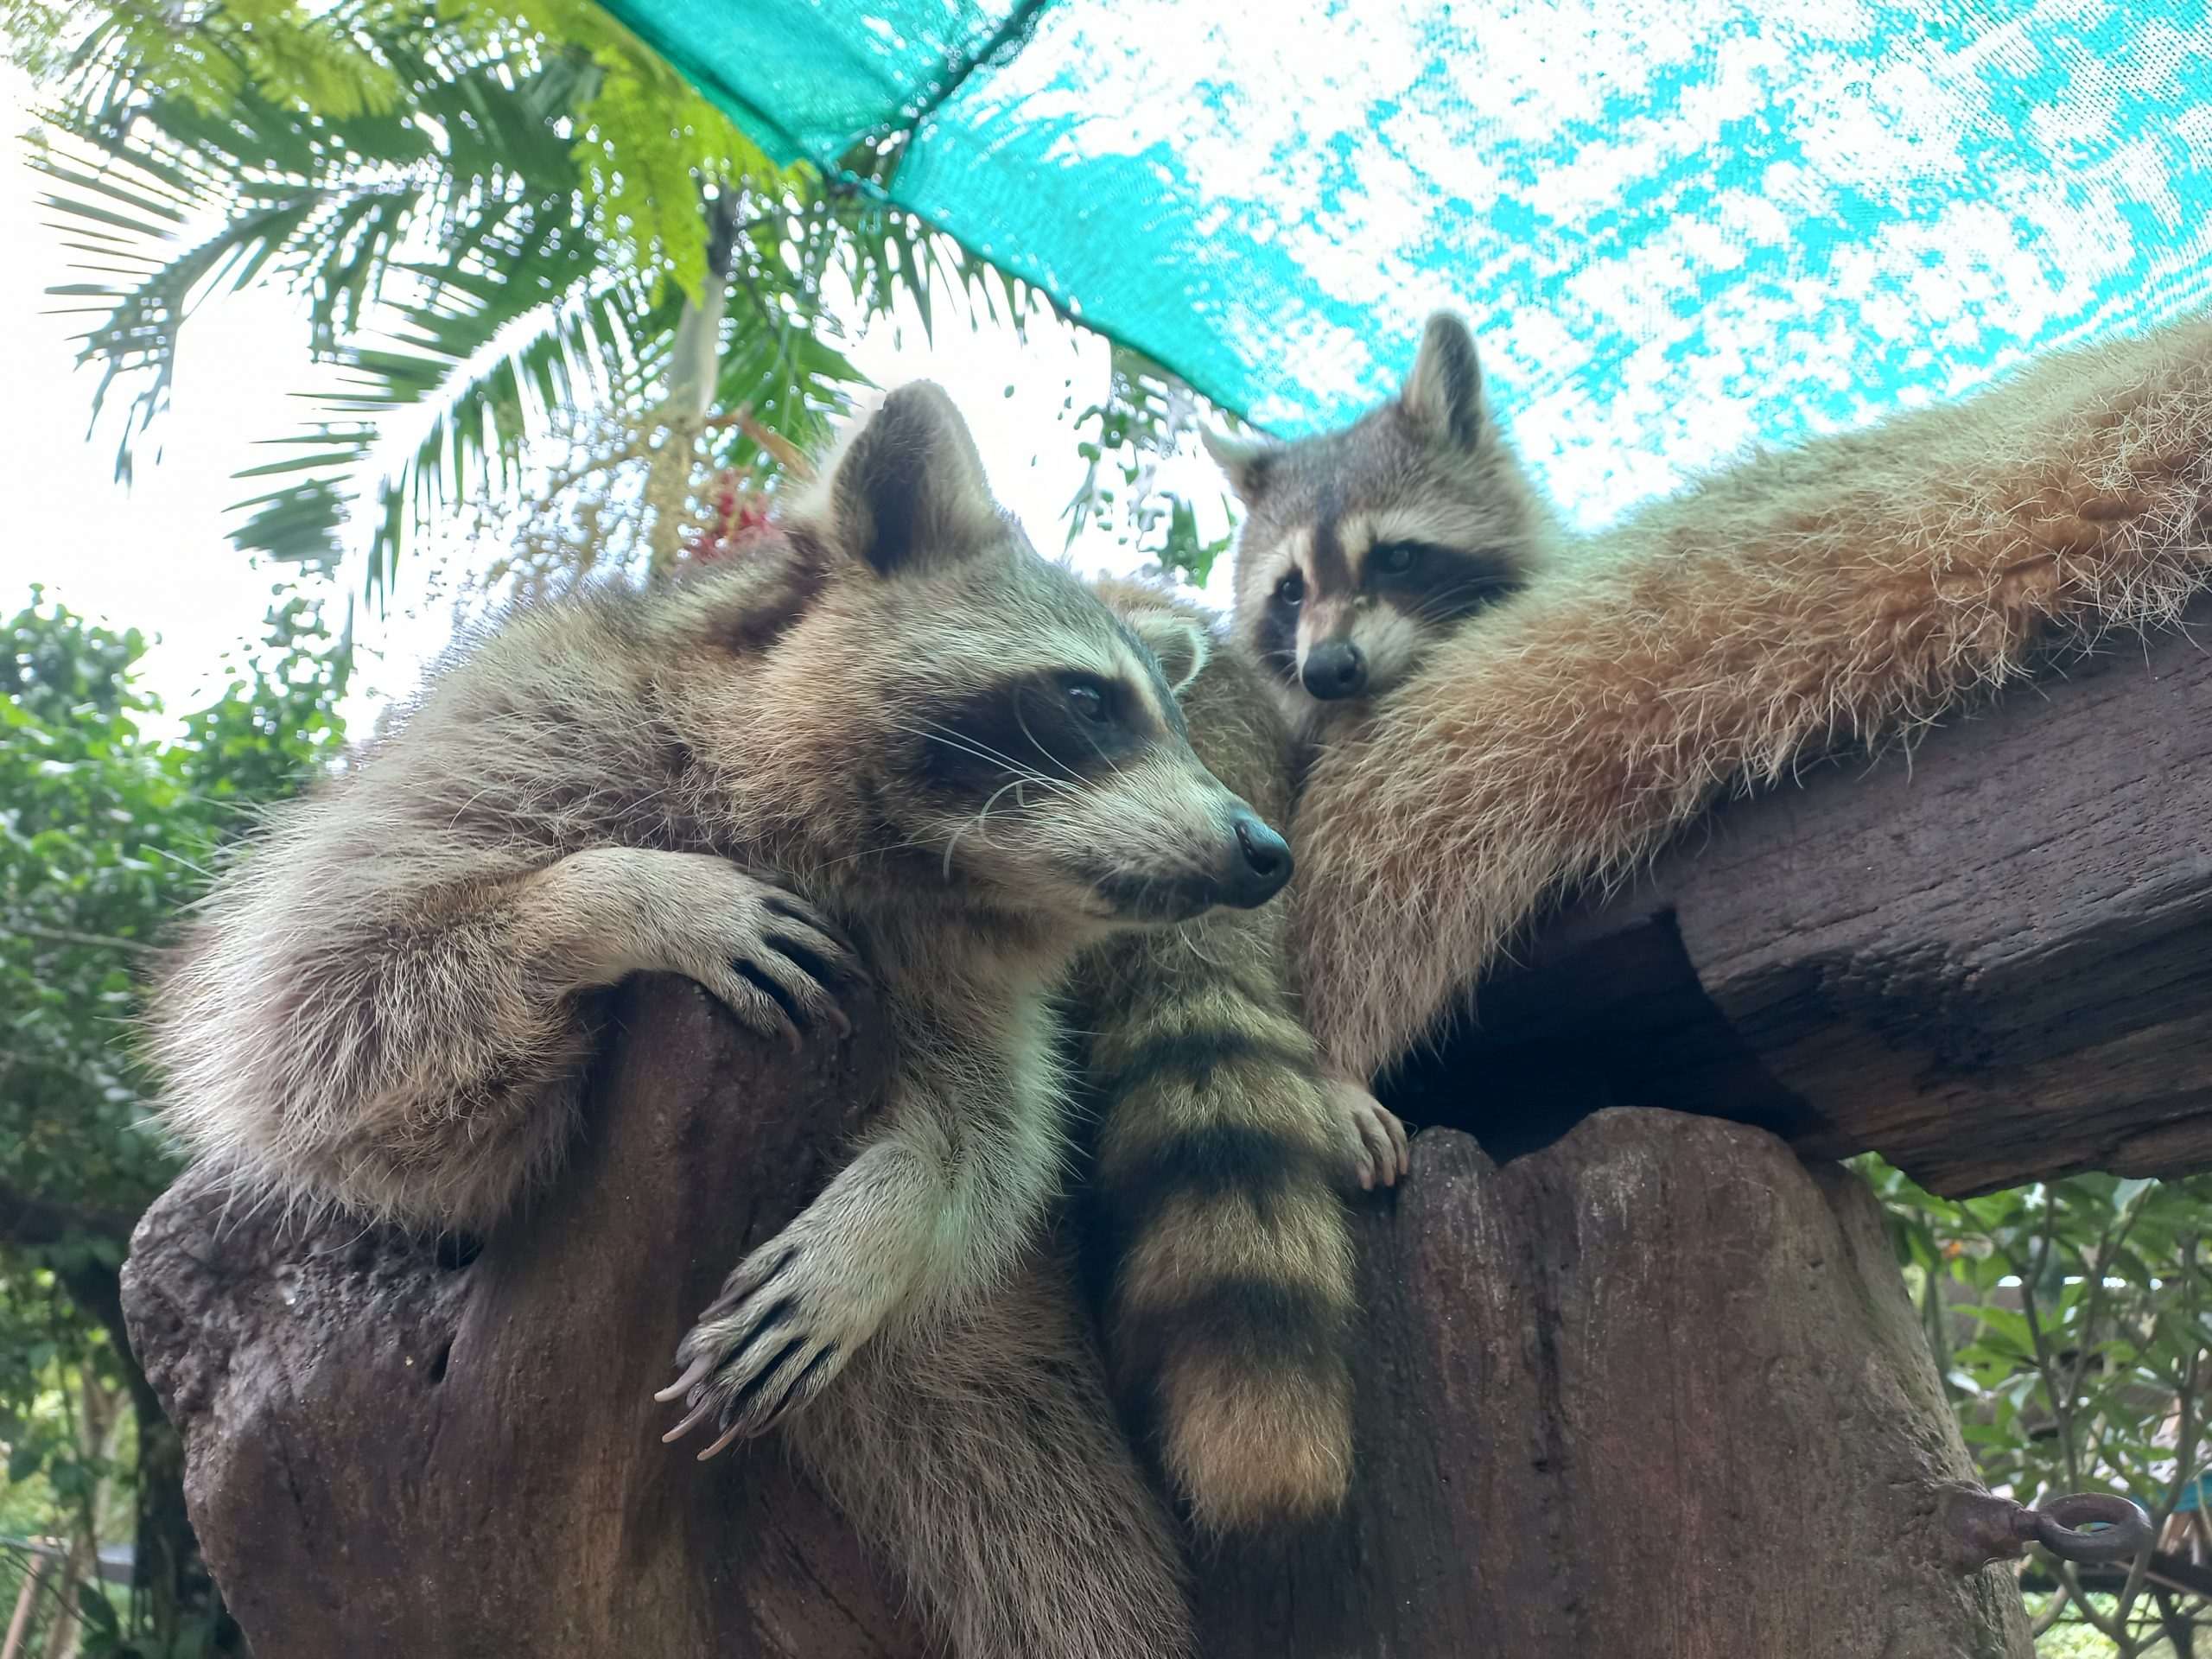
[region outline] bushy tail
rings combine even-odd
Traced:
[[[1230,926],[1141,939],[1116,953],[1092,1012],[1089,1073],[1104,1106],[1097,1132],[1093,1201],[1110,1263],[1105,1335],[1111,1373],[1202,1529],[1237,1533],[1318,1517],[1342,1503],[1351,1473],[1351,1402],[1346,1351],[1352,1334],[1352,1261],[1347,1214],[1338,1192],[1343,1154],[1308,1036],[1276,1003],[1268,976],[1237,972]]]
[[[1073,1025],[1084,1034],[1085,1075],[1100,1107],[1090,1205],[1104,1262],[1108,1369],[1202,1530],[1239,1533],[1314,1518],[1342,1503],[1351,1468],[1351,1397],[1346,1351],[1352,1337],[1352,1251],[1342,1186],[1348,1162],[1341,1112],[1319,1080],[1315,1045],[1291,1012],[1288,915],[1279,904],[1252,912],[1218,912],[1178,930],[1127,936],[1096,951],[1082,968]],[[1199,758],[1272,823],[1286,823],[1293,772],[1287,734],[1257,679],[1238,661],[1217,652],[1179,694]],[[1109,586],[1103,595],[1125,614],[1162,600],[1141,589]]]

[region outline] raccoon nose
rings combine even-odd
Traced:
[[[1309,651],[1301,671],[1301,682],[1309,694],[1321,700],[1333,700],[1354,696],[1364,688],[1368,678],[1366,660],[1357,645],[1347,639],[1335,639],[1316,645]]]
[[[1233,824],[1236,846],[1223,882],[1219,901],[1240,908],[1255,908],[1277,893],[1289,880],[1294,866],[1291,851],[1284,839],[1258,817],[1245,810],[1237,815]]]

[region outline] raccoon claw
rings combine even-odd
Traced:
[[[677,1359],[685,1368],[677,1381],[655,1396],[664,1403],[681,1396],[691,1410],[662,1438],[670,1444],[709,1421],[723,1432],[699,1456],[705,1461],[736,1440],[759,1434],[813,1398],[842,1370],[845,1349],[833,1328],[810,1311],[813,1299],[794,1266],[803,1266],[797,1246],[765,1249],[741,1266],[678,1349]]]
[[[656,1402],[666,1403],[685,1395],[704,1378],[712,1367],[712,1357],[703,1354],[694,1359],[675,1382],[657,1392],[653,1396]],[[683,1431],[680,1427],[664,1439],[671,1440]]]
[[[677,1424],[661,1436],[662,1444],[671,1444],[683,1437],[718,1411],[718,1403],[711,1399],[702,1398]],[[655,1396],[656,1400],[665,1400],[671,1396],[664,1391]]]
[[[726,1431],[715,1440],[696,1454],[696,1460],[702,1463],[709,1460],[733,1442],[739,1436],[740,1429],[734,1427]]]
[[[863,985],[874,985],[873,977],[861,963],[857,950],[845,934],[820,915],[785,896],[772,893],[764,899],[763,907],[775,915],[817,933],[831,944],[844,960],[836,964],[836,971],[843,977]]]
[[[720,1436],[697,1455],[702,1462],[712,1458],[738,1439],[760,1435],[816,1395],[842,1366],[840,1351],[834,1345],[822,1345],[802,1335],[781,1344],[760,1344],[759,1354],[745,1350],[733,1356],[690,1391],[688,1414],[662,1437],[664,1443],[673,1443],[710,1420],[721,1432]]]
[[[855,1027],[838,999],[845,988],[871,983],[850,944],[827,921],[792,896],[753,883],[759,893],[754,902],[739,906],[734,926],[717,925],[723,952],[716,964],[697,977],[744,1022],[762,1033],[780,1037],[796,1052],[815,1030],[829,1027],[842,1039],[850,1038]]]

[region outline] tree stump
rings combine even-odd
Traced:
[[[879,1086],[883,1053],[867,1043],[793,1060],[740,1029],[686,981],[642,980],[621,993],[584,1141],[556,1189],[484,1241],[422,1241],[340,1220],[301,1228],[270,1216],[229,1216],[220,1193],[188,1173],[142,1220],[124,1279],[135,1345],[187,1446],[186,1496],[209,1564],[259,1659],[645,1659],[820,1655],[845,1659],[915,1659],[925,1651],[889,1586],[843,1527],[767,1443],[706,1465],[658,1440],[674,1419],[649,1395],[670,1379],[676,1343],[748,1247],[778,1230],[827,1177],[823,1157]]]
[[[1975,1481],[1869,1191],[1837,1166],[1807,1166],[1768,1132],[1662,1110],[1601,1110],[1545,1149],[1500,1167],[1462,1133],[1438,1128],[1415,1138],[1412,1179],[1363,1219],[1362,1275],[1368,1346],[1361,1380],[1360,1477],[1344,1526],[1300,1549],[1219,1563],[1201,1585],[1210,1653],[1470,1659],[1557,1654],[1646,1659],[2023,1659],[2031,1649],[2015,1580],[2002,1569],[1954,1570],[1942,1497]]]
[[[1627,892],[1555,916],[1481,995],[1482,1019],[1397,1080],[1392,1103],[1426,1123],[1408,1185],[1363,1210],[1363,1467],[1348,1516],[1328,1533],[1202,1562],[1197,1594],[1212,1656],[1432,1659],[1593,1654],[1613,1659],[2023,1659],[2029,1650],[2018,1592],[2005,1568],[1954,1569],[1943,1494],[1972,1475],[1868,1196],[1824,1159],[1871,1146],[1939,1190],[1962,1192],[2094,1166],[2166,1175],[2212,1162],[2212,660],[2187,629],[2107,656],[1922,744],[1912,763],[1821,769],[1805,787],[1728,808]],[[772,1234],[823,1180],[830,1149],[879,1088],[883,1055],[867,1042],[798,1061],[767,1052],[680,980],[626,990],[583,1142],[556,1190],[474,1249],[333,1223],[302,1230],[225,1211],[219,1196],[188,1176],[141,1224],[124,1287],[136,1347],[188,1446],[188,1497],[208,1558],[262,1659],[531,1655],[533,1659],[903,1659],[927,1649],[874,1564],[769,1443],[702,1468],[657,1440],[671,1414],[651,1404],[680,1335],[748,1246]]]
[[[533,1659],[905,1659],[928,1650],[881,1573],[769,1442],[705,1466],[657,1440],[671,1414],[650,1401],[682,1332],[746,1248],[772,1233],[827,1174],[823,1154],[875,1089],[882,1057],[867,1046],[798,1062],[769,1053],[680,980],[627,990],[582,1146],[554,1192],[475,1247],[331,1223],[302,1229],[265,1216],[226,1217],[220,1195],[188,1176],[141,1224],[125,1284],[137,1345],[188,1448],[188,1497],[210,1562],[261,1659],[531,1655]],[[1972,1478],[1869,1198],[1838,1171],[1809,1170],[1764,1131],[1658,1111],[1611,1111],[1503,1170],[1449,1130],[1421,1136],[1411,1185],[1362,1215],[1367,1311],[1363,1473],[1352,1511],[1328,1534],[1205,1562],[1198,1594],[1211,1654],[1281,1656],[1761,1655],[2018,1659],[2028,1652],[2017,1591],[2002,1569],[1948,1569],[1934,1513],[1943,1485]]]

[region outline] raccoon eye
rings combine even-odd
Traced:
[[[1420,560],[1421,550],[1418,546],[1408,543],[1391,543],[1375,548],[1371,556],[1371,562],[1375,569],[1382,574],[1391,575],[1402,575],[1411,571]]]
[[[1083,720],[1094,724],[1106,724],[1110,716],[1106,696],[1103,689],[1093,683],[1079,681],[1069,683],[1065,690],[1070,705]]]
[[[1294,607],[1302,601],[1305,590],[1305,583],[1301,574],[1294,571],[1282,578],[1275,588],[1275,598],[1281,603]]]

